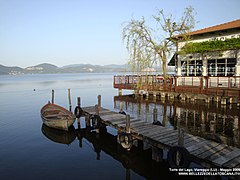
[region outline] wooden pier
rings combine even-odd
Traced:
[[[170,152],[175,153],[171,150],[180,150],[183,155],[189,156],[191,162],[197,162],[206,168],[240,168],[240,149],[235,147],[230,146],[212,141],[199,137],[172,129],[168,128],[138,119],[134,118],[129,118],[129,115],[122,114],[96,105],[97,106],[86,107],[82,107],[86,121],[86,126],[89,126],[91,117],[98,117],[97,120],[99,121],[96,127],[98,133],[102,131],[98,131],[99,128],[109,126],[117,130],[118,134],[125,133],[126,136],[121,140],[120,136],[119,143],[123,142],[123,140],[126,144],[131,143],[137,146],[137,141],[142,141],[144,145],[143,149],[152,148],[152,156],[154,160],[158,160],[162,158],[162,150],[167,150],[169,155]],[[182,166],[178,164],[170,164],[170,165],[183,167],[187,164],[183,162]],[[126,149],[130,150],[131,146],[127,146]],[[183,157],[185,162],[187,157]],[[126,138],[129,142],[125,142]],[[177,149],[181,147],[183,147],[183,149]],[[181,151],[184,149],[188,151]]]

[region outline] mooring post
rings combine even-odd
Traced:
[[[81,107],[81,98],[79,97],[77,97],[77,106],[80,107]]]
[[[52,90],[52,104],[54,104],[54,90]]]
[[[69,107],[69,111],[73,110],[72,109],[71,100],[70,92],[70,89],[68,89],[68,93]]]
[[[184,144],[184,129],[183,128],[179,128],[178,131],[178,144],[179,146],[183,146]]]
[[[120,105],[120,112],[122,112],[123,111],[122,106],[123,108],[123,102],[121,100]]]
[[[95,111],[97,116],[99,116],[99,109],[100,109],[98,104],[96,105],[95,106]],[[98,127],[96,130],[97,135],[99,132],[100,132]],[[95,122],[98,124],[100,122]]]
[[[101,95],[98,95],[98,105],[100,109],[101,106]]]
[[[81,107],[80,97],[77,97],[77,106],[80,107]],[[79,129],[81,126],[80,122],[80,118],[78,118],[78,125]]]
[[[131,133],[130,128],[130,115],[126,115],[126,133]]]

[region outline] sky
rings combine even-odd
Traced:
[[[20,0],[0,0],[0,64],[7,66],[18,66],[23,68],[36,65],[42,63],[50,63],[60,67],[71,64],[92,64],[96,65],[117,64],[126,64],[129,56],[122,38],[122,31],[125,23],[133,19],[139,19],[144,17],[151,27],[156,28],[155,24],[152,24],[153,20],[152,16],[157,14],[158,10],[163,10],[165,14],[171,14],[179,20],[185,8],[190,6],[194,8],[195,12],[195,18],[197,22],[195,30],[208,27],[235,20],[240,18],[240,0],[117,0]]]

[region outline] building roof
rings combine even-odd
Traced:
[[[213,26],[206,28],[194,31],[191,32],[187,34],[187,35],[191,36],[196,35],[207,33],[218,31],[228,30],[231,29],[240,28],[240,19],[235,20],[230,22],[228,22],[214,26]],[[175,37],[182,37],[182,35],[178,35]]]

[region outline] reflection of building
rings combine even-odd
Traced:
[[[146,99],[139,97],[134,97],[126,95],[122,96],[114,96],[114,108],[120,109],[120,103],[122,103],[122,109],[132,116],[150,123],[152,123],[154,118],[154,108],[158,109],[157,110],[157,120],[160,121],[163,126],[176,129],[180,127],[184,128],[187,133],[197,136],[216,141],[221,140],[225,144],[232,145],[240,148],[240,116],[239,109],[235,107],[226,110],[226,109],[218,107],[214,104],[197,103],[193,103],[181,101],[167,101],[158,99],[158,100],[151,98]]]
[[[240,43],[240,19],[234,21],[214,26],[191,32],[187,35],[189,36],[188,40],[183,40],[183,35],[176,36],[177,43],[178,55],[175,54],[168,64],[170,66],[175,66],[177,76],[240,76],[240,49],[239,51]],[[182,53],[187,44],[191,44],[191,49]],[[227,43],[223,48],[222,41]],[[212,47],[206,47],[210,45]],[[201,46],[199,49],[199,45]],[[221,46],[220,48],[217,46]]]

